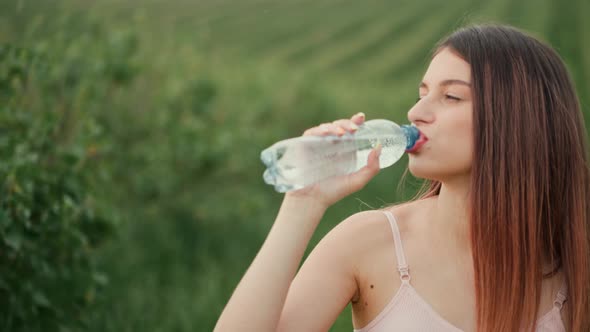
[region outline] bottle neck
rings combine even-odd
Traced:
[[[418,141],[420,134],[419,130],[414,126],[410,125],[402,125],[401,128],[403,131],[407,139],[406,150],[410,150],[415,144]]]

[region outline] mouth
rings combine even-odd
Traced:
[[[411,149],[406,150],[407,153],[413,153],[419,150],[428,140],[428,139],[421,131],[418,139],[414,145]]]

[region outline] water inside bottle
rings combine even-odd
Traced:
[[[380,142],[382,146],[381,154],[379,159],[381,168],[389,167],[400,159],[404,152],[406,141],[405,137],[397,136],[398,137],[390,136],[392,137],[380,138],[365,138],[357,140],[362,144],[369,146],[363,149],[359,149],[356,156],[357,162],[356,170],[364,167],[367,163],[368,156],[373,148]]]
[[[280,192],[299,189],[329,177],[347,174],[358,170],[366,165],[368,156],[374,147],[380,142],[382,146],[382,152],[380,158],[380,168],[389,167],[400,158],[404,151],[406,142],[404,136],[394,137],[366,137],[360,138],[347,134],[341,137],[332,136],[318,137],[311,136],[280,142],[279,146],[273,146],[262,153],[263,162],[269,167],[263,175],[266,183],[275,185],[275,189]]]

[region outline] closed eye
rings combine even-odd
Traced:
[[[462,99],[458,97],[451,95],[447,95],[449,94],[445,95],[445,99],[453,101],[461,101]],[[422,98],[423,97],[418,97],[415,102],[418,103]]]

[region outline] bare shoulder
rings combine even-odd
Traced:
[[[423,220],[424,212],[430,208],[437,197],[405,202],[380,209],[360,212],[351,216],[344,221],[345,227],[350,227],[356,230],[362,230],[370,232],[382,230],[384,225],[389,228],[386,217],[384,212],[390,212],[394,217],[401,232],[407,232],[415,230],[414,225]]]
[[[401,234],[418,232],[421,228],[419,227],[420,223],[427,221],[425,214],[429,211],[436,199],[436,197],[429,198],[406,202],[401,204],[395,205],[382,210],[391,212],[395,219]]]
[[[421,214],[429,203],[427,198],[427,200],[413,201],[400,204],[381,209],[364,211],[352,215],[344,220],[326,235],[326,241],[334,241],[338,242],[338,247],[346,246],[347,256],[358,262],[363,261],[369,256],[374,256],[374,254],[382,250],[390,250],[393,245],[391,227],[384,212],[392,212],[402,236],[417,232],[420,228],[414,226],[423,218],[420,218]]]
[[[337,225],[324,236],[318,245],[318,249],[331,252],[333,256],[340,257],[349,266],[358,271],[363,260],[391,242],[391,233],[387,218],[382,210],[369,210],[356,213],[348,217]]]
[[[331,230],[322,241],[336,242],[348,248],[349,254],[354,252],[356,257],[361,251],[370,250],[371,244],[375,244],[376,240],[383,235],[387,229],[387,225],[386,218],[382,211],[378,210],[369,210],[356,213],[345,219]]]

